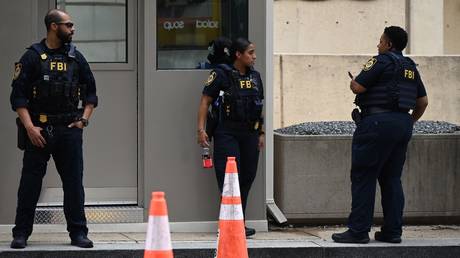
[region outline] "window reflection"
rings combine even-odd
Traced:
[[[248,31],[248,0],[157,0],[157,65],[158,69],[191,69],[196,67],[199,62],[206,60],[208,43],[212,40],[219,36],[225,36],[230,38],[243,37],[247,37]]]
[[[81,51],[89,62],[127,62],[127,44],[126,15],[127,7],[126,0],[57,0],[56,4],[57,8],[64,10],[70,14],[76,26],[76,32],[72,40],[76,45],[78,50]]]

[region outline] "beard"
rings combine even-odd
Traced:
[[[63,44],[70,43],[72,41],[72,37],[73,33],[67,33],[64,31],[60,29],[58,29],[57,33],[57,37],[60,39]]]

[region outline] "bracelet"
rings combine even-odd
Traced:
[[[201,128],[196,131],[199,133],[204,132],[206,131],[202,128]]]

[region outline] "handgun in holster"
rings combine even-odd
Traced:
[[[223,99],[224,92],[222,91],[221,91],[218,98],[213,102],[212,107],[207,113],[206,126],[206,133],[208,136],[209,141],[212,141],[213,136],[222,116],[221,114]]]
[[[359,109],[358,108],[354,108],[351,114],[352,119],[355,123],[357,125],[361,122],[362,118],[362,115]]]

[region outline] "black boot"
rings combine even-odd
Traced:
[[[378,231],[377,233],[376,231],[374,237],[376,241],[391,243],[401,243],[402,241],[400,236],[395,236],[387,235],[383,232],[382,231]]]
[[[83,248],[92,248],[93,246],[93,242],[84,235],[78,235],[76,236],[71,238],[71,245]]]
[[[354,243],[365,244],[369,242],[370,240],[367,234],[356,234],[352,232],[350,231],[352,230],[348,230],[342,233],[336,233],[332,235],[332,239],[336,242],[341,243]]]
[[[22,249],[26,247],[27,245],[27,237],[23,236],[16,236],[12,241],[10,247],[16,249]]]

